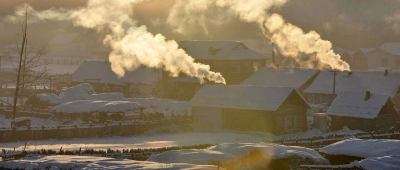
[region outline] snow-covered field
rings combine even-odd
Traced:
[[[185,146],[201,144],[209,144],[232,143],[242,142],[251,143],[264,142],[268,139],[268,135],[257,134],[259,135],[248,134],[232,133],[224,132],[226,133],[190,133],[168,134],[150,134],[127,137],[116,137],[94,138],[75,139],[65,140],[60,140],[54,139],[50,140],[28,141],[26,150],[50,149],[59,150],[61,147],[66,150],[79,150],[80,146],[83,149],[101,149],[106,150],[107,148],[116,149],[154,148],[174,146]],[[16,147],[17,151],[23,149],[25,141],[20,142],[0,143],[0,148],[10,150]]]
[[[181,169],[190,169],[197,170],[218,169],[214,166],[202,165],[180,164],[167,164],[145,161],[135,161],[127,159],[118,159],[102,157],[82,156],[71,156],[59,155],[57,156],[41,156],[25,158],[21,160],[15,161],[11,161],[0,163],[0,167],[11,169],[48,169],[52,170],[65,169],[119,169],[123,170],[126,169],[166,169],[170,170]]]

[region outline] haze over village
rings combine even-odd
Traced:
[[[241,169],[304,170],[358,169],[365,170],[400,170],[400,1],[388,0],[179,0],[8,0],[0,0],[0,158],[0,169],[11,170],[140,169],[216,169],[237,170]]]

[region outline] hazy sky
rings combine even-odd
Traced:
[[[276,11],[284,17],[287,21],[296,25],[306,31],[313,30],[317,31],[321,35],[323,39],[330,40],[334,46],[346,48],[352,50],[362,47],[376,47],[387,41],[400,41],[400,31],[393,29],[396,23],[400,25],[400,12],[397,12],[398,18],[395,17],[389,22],[387,18],[396,15],[396,11],[400,9],[400,0],[292,0]],[[257,26],[239,21],[237,18],[230,18],[229,22],[225,24],[211,27],[208,35],[202,33],[198,33],[194,35],[186,36],[173,33],[164,22],[171,8],[174,4],[176,0],[149,0],[134,7],[135,11],[134,17],[142,24],[148,26],[149,30],[154,33],[163,33],[167,38],[177,40],[196,39],[221,40],[238,39],[261,38],[261,33]],[[94,46],[100,43],[103,37],[97,37],[94,31],[80,28],[74,28],[70,23],[52,22],[41,22],[43,23],[31,24],[29,27],[30,39],[33,44],[45,44],[55,35],[61,32],[80,32]],[[85,4],[87,0],[0,0],[0,18],[12,13],[16,6],[26,3],[31,5],[38,10],[52,8],[74,8]],[[19,25],[0,22],[0,46],[16,42],[17,36],[19,30]]]

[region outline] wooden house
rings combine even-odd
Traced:
[[[368,53],[374,50],[376,48],[361,48],[357,50],[350,53],[352,55],[353,61],[351,67],[352,70],[367,70],[368,68]]]
[[[331,130],[338,130],[343,129],[344,125],[350,129],[357,129],[365,131],[387,130],[397,125],[398,116],[398,112],[392,99],[390,95],[382,94],[371,93],[368,91],[364,92],[360,92],[342,91],[335,99],[332,104],[328,109],[327,113],[331,118]]]
[[[400,42],[387,42],[380,46],[380,47],[373,50],[368,53],[368,69],[372,70],[373,69],[385,68],[386,69],[400,69]]]
[[[223,129],[228,129],[254,131],[260,131],[278,134],[282,134],[293,133],[307,130],[307,111],[310,107],[302,96],[298,92],[295,88],[285,87],[243,86],[245,85],[205,85],[190,101],[195,130],[216,131]]]

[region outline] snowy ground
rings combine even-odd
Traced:
[[[49,119],[44,119],[32,117],[29,117],[31,121],[31,126],[34,127],[41,127],[43,125],[47,127],[50,126],[55,126],[55,127],[61,124],[62,124],[62,122]],[[11,123],[12,119],[6,119],[4,115],[0,115],[0,128],[9,128],[11,127]]]
[[[0,163],[0,167],[12,169],[49,169],[53,170],[64,169],[73,169],[71,170],[80,169],[166,169],[170,170],[181,169],[205,170],[210,169],[218,169],[214,166],[199,165],[183,164],[167,164],[145,161],[136,161],[125,159],[118,159],[102,157],[82,156],[71,156],[59,155],[57,156],[42,156],[26,158],[16,161],[11,161]]]
[[[154,134],[140,135],[128,137],[118,137],[96,138],[75,139],[65,140],[58,140],[54,139],[50,140],[28,141],[27,150],[50,149],[59,150],[61,147],[66,150],[79,150],[80,146],[83,149],[101,149],[105,150],[108,148],[115,149],[155,148],[173,146],[185,146],[201,144],[215,144],[226,143],[247,142],[251,143],[264,142],[268,139],[268,136],[259,134],[258,135],[234,133],[224,132],[226,133],[190,133],[168,134]],[[0,143],[0,148],[10,150],[16,147],[17,151],[23,149],[25,141],[20,142]]]

